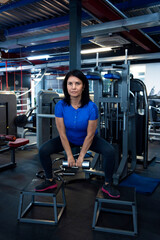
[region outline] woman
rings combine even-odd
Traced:
[[[42,166],[45,172],[46,178],[45,182],[35,188],[36,191],[43,191],[56,188],[57,186],[55,179],[52,174],[52,162],[50,156],[51,154],[60,152],[65,150],[67,157],[68,164],[70,167],[74,166],[81,167],[84,160],[85,155],[89,149],[97,153],[102,154],[104,163],[105,182],[102,188],[103,193],[108,195],[111,197],[116,198],[120,197],[119,191],[112,186],[112,178],[114,167],[114,163],[115,159],[113,147],[104,139],[98,136],[97,131],[98,113],[98,109],[95,103],[92,102],[89,97],[89,86],[88,81],[86,77],[80,70],[74,70],[67,73],[63,83],[64,99],[58,102],[55,107],[56,124],[59,134],[59,136],[55,138],[48,141],[41,146],[39,151],[39,155]],[[79,146],[77,147],[81,147],[79,156],[75,163],[71,148]]]

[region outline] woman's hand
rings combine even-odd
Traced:
[[[68,163],[68,167],[72,167],[77,165],[76,164],[74,157],[72,156],[73,157],[68,157],[68,161],[67,159]]]
[[[76,162],[76,166],[78,167],[82,167],[82,162],[83,164],[84,158],[80,156],[79,156]]]

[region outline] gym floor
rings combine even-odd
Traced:
[[[117,240],[121,239],[126,240],[134,238],[138,240],[151,240],[149,239],[159,240],[160,233],[160,229],[159,225],[160,221],[160,187],[159,185],[151,195],[145,195],[137,193],[138,230],[138,234],[136,237],[123,235],[96,231],[92,229],[92,222],[95,199],[98,190],[102,182],[101,177],[96,181],[92,180],[78,181],[73,182],[65,186],[65,191],[67,206],[57,226],[47,225],[43,224],[23,223],[17,221],[18,208],[19,204],[20,191],[36,177],[36,174],[41,168],[38,158],[38,151],[36,147],[32,146],[33,147],[26,148],[22,150],[16,149],[16,160],[17,164],[16,168],[7,170],[0,172],[0,240],[27,240],[32,239],[37,240],[46,239],[63,240],[67,239],[72,240],[83,240],[81,239],[90,240],[104,240],[108,239]],[[160,157],[159,142],[150,143],[150,157],[152,153],[156,155],[156,157],[149,165],[147,169],[143,169],[143,167],[139,166],[136,171],[141,175],[155,178],[159,178],[160,174],[160,163],[156,162]],[[0,154],[0,163],[7,162],[10,158],[10,152],[8,151]],[[120,219],[120,225],[127,224],[122,216]]]

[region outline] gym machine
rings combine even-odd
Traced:
[[[147,145],[148,138],[147,134],[148,130],[148,109],[146,89],[144,83],[137,79],[131,79],[129,69],[130,67],[128,62],[121,65],[112,65],[106,74],[102,77],[101,75],[102,69],[96,67],[95,71],[87,74],[87,78],[94,81],[94,101],[98,107],[99,113],[99,123],[98,128],[99,134],[114,146],[116,154],[116,158],[115,171],[113,177],[113,182],[117,185],[121,179],[125,178],[128,174],[132,173],[135,169],[137,161],[137,156],[140,155],[145,168],[147,165],[148,150]],[[101,168],[99,158],[96,154],[96,160],[93,158],[94,166],[91,162],[91,169],[85,171],[91,174],[101,175],[99,165]]]
[[[17,114],[17,109],[16,105],[17,103],[16,96],[14,93],[8,92],[2,91],[4,92],[0,92],[0,117],[1,115],[0,122],[0,134],[12,135],[16,135],[17,133],[17,129],[14,123],[14,120]]]
[[[134,100],[135,111],[135,115],[136,123],[135,121],[136,127],[136,156],[138,161],[143,163],[143,167],[146,169],[149,161],[148,156],[148,124],[149,118],[148,105],[147,90],[145,84],[139,79],[135,79],[132,77],[131,76],[130,83],[130,87],[131,91],[134,95],[134,98],[131,100]],[[129,137],[132,138],[132,132],[129,132]],[[132,147],[132,145],[130,145],[130,150]]]
[[[62,157],[55,158],[52,162],[52,170],[54,174],[57,178],[57,180],[60,180],[66,183],[66,180],[63,179],[62,176],[75,176],[77,172],[78,170],[79,172],[79,167],[75,166],[70,167],[68,166],[68,162],[65,154],[64,153]],[[93,157],[88,152],[85,157],[85,159],[82,164],[82,170],[90,169],[91,163],[90,159],[87,159]],[[37,177],[43,179],[45,178],[44,170],[42,170],[37,173],[36,174]],[[75,153],[74,155],[74,147],[72,150],[75,161],[76,161],[79,155],[79,153]],[[57,161],[58,163],[58,168],[56,165]]]
[[[36,113],[33,113],[33,112],[36,108],[37,107],[33,107],[29,108],[24,114],[21,114],[15,117],[14,122],[14,123],[17,127],[22,129],[23,131],[19,134],[21,138],[25,138],[29,136],[36,136]],[[27,145],[26,146],[28,147],[33,146],[37,144],[36,142],[33,142]]]
[[[152,96],[148,98],[149,106],[149,126],[148,130],[149,140],[152,141],[160,141],[160,98],[156,96]]]
[[[11,153],[11,157],[9,162],[4,161],[3,157],[2,156],[2,161],[0,164],[0,171],[1,171],[16,167],[15,154],[15,150],[19,147],[25,146],[25,145],[29,143],[28,139],[21,138],[17,138],[17,127],[14,122],[17,115],[17,101],[16,96],[14,93],[10,92],[2,91],[4,92],[0,92],[0,142],[0,153],[2,153],[6,151],[10,151]]]
[[[8,147],[7,142],[2,136],[7,136],[12,135],[16,136],[17,132],[17,129],[14,123],[14,120],[17,114],[16,101],[16,95],[13,93],[7,91],[4,91],[0,92],[0,131],[0,152],[3,152],[9,149],[9,145]]]
[[[60,98],[58,94],[52,91],[40,90],[37,97],[37,114],[36,118],[37,136],[37,147],[39,148],[42,144],[48,140],[57,136],[58,134],[58,132],[55,124],[55,120],[54,109],[55,105],[59,100]]]
[[[6,148],[5,149],[1,149],[0,152],[0,153],[6,151],[6,150],[10,150],[11,154],[10,162],[0,164],[0,171],[6,170],[11,168],[15,168],[16,167],[15,154],[15,150],[20,147],[24,146],[29,143],[29,140],[28,139],[20,138],[16,138],[16,136],[12,135],[10,135],[0,134],[0,146],[1,144],[1,143],[6,145]]]

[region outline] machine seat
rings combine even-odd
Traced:
[[[13,148],[17,148],[18,147],[23,146],[29,143],[29,140],[24,138],[18,138],[14,141],[11,141],[8,143],[9,147]]]

